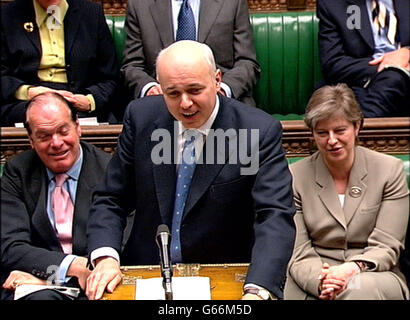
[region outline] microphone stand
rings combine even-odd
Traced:
[[[165,293],[165,300],[173,300],[172,283],[172,271],[166,269],[162,269],[163,281],[163,286]]]
[[[163,280],[162,284],[165,292],[165,300],[173,300],[172,283],[172,277],[173,273],[172,269],[172,265],[170,260],[169,247],[171,235],[170,235],[168,227],[164,223],[158,227],[156,238],[156,241],[159,248],[160,258],[160,267]]]

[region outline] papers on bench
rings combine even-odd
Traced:
[[[79,118],[79,122],[82,127],[84,125],[89,126],[97,126],[102,124],[104,123],[98,123],[98,122],[96,117],[87,117],[83,118]],[[20,128],[24,128],[24,124],[22,123],[15,123],[15,127]]]
[[[80,125],[93,125],[98,126],[99,124],[96,117],[87,117],[83,118],[79,118],[79,121]]]
[[[211,300],[210,283],[210,277],[172,277],[173,300]],[[165,293],[162,284],[163,278],[150,278],[148,279],[136,279],[136,289],[135,300],[165,300]]]
[[[17,300],[29,294],[39,291],[47,289],[54,290],[64,294],[71,298],[75,298],[78,297],[80,291],[78,288],[47,285],[30,285],[26,284],[28,285],[22,285],[18,286],[15,290],[14,296],[14,300]]]

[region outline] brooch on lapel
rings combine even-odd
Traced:
[[[33,32],[34,28],[33,23],[31,22],[27,22],[23,24],[24,29],[28,32]]]
[[[356,186],[352,186],[349,192],[350,196],[354,197],[352,198],[357,198],[361,196],[362,192],[362,189],[361,188]]]

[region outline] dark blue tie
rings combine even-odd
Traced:
[[[183,40],[196,40],[196,29],[193,11],[192,10],[187,0],[183,0],[179,13],[178,18],[178,26],[176,38],[176,41]]]
[[[170,250],[172,263],[177,263],[182,262],[181,246],[180,239],[180,229],[186,201],[196,164],[195,155],[195,137],[198,133],[193,130],[187,130],[185,134],[186,139],[182,153],[181,162],[179,165],[176,185],[176,189],[172,224],[171,239],[171,246]]]

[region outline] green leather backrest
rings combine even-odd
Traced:
[[[122,64],[123,52],[125,45],[126,35],[124,30],[125,16],[110,16],[106,15],[106,21],[112,35],[114,43],[116,50],[117,58],[120,65]]]
[[[250,13],[250,19],[252,26],[257,57],[262,69],[261,77],[255,89],[254,95],[257,105],[280,120],[289,120],[300,119],[304,112],[306,104],[313,91],[315,83],[321,79],[317,42],[318,22],[314,11],[300,12],[258,13]],[[106,16],[107,22],[111,31],[117,51],[117,55],[121,65],[125,39],[124,24],[125,16]]]
[[[306,104],[312,93],[316,82],[321,78],[317,43],[318,21],[313,11],[311,12],[254,13],[250,16],[254,34],[254,41],[258,60],[262,69],[261,77],[257,85],[254,96],[258,106],[269,113],[285,115],[290,114],[303,114]]]

